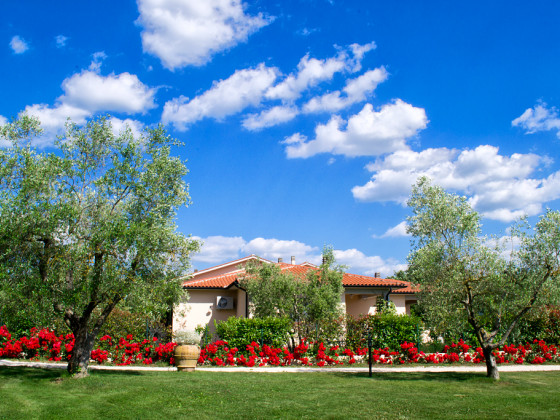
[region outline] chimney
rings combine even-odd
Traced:
[[[283,263],[283,258],[282,257],[278,257],[278,263]]]
[[[380,278],[380,273],[379,272],[375,272],[374,275],[375,278]]]
[[[197,273],[198,271],[198,269],[196,269],[195,268],[194,273]]]
[[[291,264],[294,265],[295,265],[295,256],[291,256]]]

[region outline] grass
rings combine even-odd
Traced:
[[[560,372],[501,373],[502,380],[496,383],[477,373],[407,373],[403,372],[377,373],[370,379],[367,374],[345,373],[333,371],[317,373],[255,373],[195,372],[191,373],[169,372],[126,372],[95,371],[87,378],[79,380],[68,377],[64,371],[39,369],[0,367],[0,418],[77,418],[82,419],[97,418],[198,418],[327,418],[388,418],[392,419],[423,418],[435,419],[442,418],[560,418]]]

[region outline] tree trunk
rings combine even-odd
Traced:
[[[500,379],[498,370],[495,358],[493,354],[493,348],[489,346],[483,346],[483,352],[485,359],[487,370],[487,377],[491,378],[495,380],[499,380]]]
[[[67,368],[68,372],[75,377],[80,378],[88,375],[88,370],[89,362],[95,339],[95,335],[88,332],[87,327],[87,323],[80,323],[76,331],[73,331],[75,340],[74,346],[71,355]]]

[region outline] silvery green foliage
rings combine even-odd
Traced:
[[[201,336],[196,331],[188,330],[180,330],[175,332],[173,336],[173,340],[178,344],[185,344],[200,345],[201,340]]]
[[[342,315],[340,303],[340,298],[344,290],[342,283],[344,267],[335,265],[334,253],[331,247],[324,247],[323,252],[323,263],[318,270],[309,270],[304,278],[298,277],[287,271],[282,271],[278,265],[264,263],[248,264],[246,268],[246,276],[240,280],[241,286],[247,291],[250,301],[250,308],[255,317],[266,317],[275,316],[288,318],[294,322],[295,334],[297,339],[314,336],[318,327],[322,323],[331,323]]]
[[[466,198],[447,193],[440,187],[431,185],[427,178],[421,178],[414,187],[408,204],[414,214],[408,220],[408,231],[412,236],[412,251],[409,257],[408,279],[421,286],[420,301],[431,328],[441,332],[447,329],[473,331],[485,353],[504,344],[519,321],[534,308],[558,301],[560,238],[560,211],[548,211],[542,216],[533,230],[524,219],[512,228],[508,237],[491,239],[480,236],[481,227],[478,213],[472,209]],[[489,372],[489,376],[498,378],[497,371]]]
[[[179,277],[189,268],[189,255],[198,248],[197,242],[177,232],[174,219],[179,208],[189,203],[188,187],[183,179],[187,172],[184,162],[170,154],[171,147],[177,143],[167,135],[161,126],[147,131],[139,138],[134,138],[130,129],[115,135],[107,118],[99,118],[82,127],[68,122],[65,134],[58,139],[52,151],[36,150],[31,144],[31,138],[40,134],[38,121],[25,115],[0,129],[0,137],[11,142],[12,146],[0,151],[0,287],[13,300],[33,304],[34,299],[47,300],[76,336],[76,346],[80,345],[80,335],[93,340],[114,306],[123,301],[149,314],[162,314],[182,293]]]

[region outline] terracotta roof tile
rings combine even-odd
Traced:
[[[237,276],[239,272],[233,273],[228,273],[224,275],[196,280],[198,279],[193,279],[183,282],[183,287],[188,289],[205,288],[228,288],[237,280]]]
[[[344,287],[394,287],[393,293],[398,293],[403,294],[410,293],[414,293],[418,290],[414,288],[408,282],[391,279],[385,279],[348,273],[344,273],[343,280]],[[217,288],[221,289],[230,287],[238,280],[238,275],[244,272],[244,270],[236,270],[236,271],[212,277],[209,277],[197,280],[195,272],[192,279],[183,282],[183,286],[188,289],[207,288]],[[300,278],[305,278],[310,269],[318,272],[319,268],[308,263],[295,265],[284,263],[278,263],[282,271],[288,271]]]

